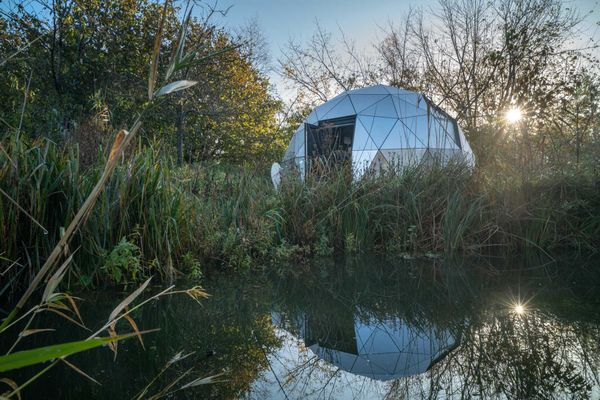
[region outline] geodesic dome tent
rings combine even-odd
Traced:
[[[359,179],[368,170],[374,171],[392,168],[401,168],[437,159],[444,163],[455,158],[462,158],[469,166],[475,166],[473,153],[462,131],[455,120],[421,94],[390,86],[378,85],[345,92],[315,108],[295,132],[284,156],[282,166],[283,170],[295,168],[304,180],[308,164],[314,157],[327,158],[335,154],[345,155],[335,159],[351,161],[354,177]]]

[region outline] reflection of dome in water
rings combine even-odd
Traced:
[[[377,85],[345,92],[315,108],[295,132],[283,159],[283,169],[297,169],[301,177],[305,176],[307,159],[320,158],[328,163],[351,160],[355,177],[360,178],[367,169],[376,170],[391,168],[400,168],[436,159],[444,163],[451,159],[460,157],[472,166],[474,162],[473,153],[462,131],[454,119],[421,94],[383,85]]]
[[[457,347],[458,342],[450,332],[439,329],[433,324],[423,327],[417,327],[399,318],[384,321],[371,317],[367,321],[350,316],[329,324],[326,320],[316,321],[307,315],[293,320],[306,344],[316,356],[348,372],[378,380],[388,380],[423,373],[450,351]],[[280,316],[273,313],[274,324],[281,326]]]

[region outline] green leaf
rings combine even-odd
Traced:
[[[178,40],[177,47],[173,58],[167,71],[165,78],[167,81],[171,76],[173,72],[175,72],[176,68],[183,56],[188,27],[192,12],[193,6],[189,10],[187,16],[183,19],[180,30]]]
[[[0,372],[3,372],[32,365],[41,363],[87,350],[114,342],[129,338],[136,335],[135,333],[113,337],[101,338],[97,338],[48,346],[13,353],[8,355],[0,356]]]

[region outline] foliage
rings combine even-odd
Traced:
[[[505,175],[501,181],[477,174],[461,165],[418,167],[395,173],[372,176],[349,185],[346,172],[334,173],[305,183],[292,179],[285,179],[279,192],[274,190],[264,167],[237,167],[209,164],[177,167],[174,159],[156,147],[134,152],[132,159],[115,170],[87,223],[77,232],[69,249],[79,249],[73,255],[72,281],[91,286],[106,281],[127,284],[158,272],[165,280],[183,273],[197,279],[214,267],[244,271],[255,270],[281,261],[335,253],[390,253],[403,255],[525,250],[532,247],[549,251],[565,248],[598,252],[600,232],[598,179],[594,174],[553,175],[522,185],[520,175]],[[4,290],[17,290],[24,277],[37,270],[59,236],[97,179],[99,168],[77,169],[77,149],[62,149],[44,140],[32,141],[21,139],[1,142],[5,152],[0,153],[0,187],[16,204],[0,195],[0,231],[5,239],[2,263],[6,268],[16,261],[8,274]],[[40,225],[49,230],[46,236]]]
[[[127,284],[139,282],[141,272],[140,261],[140,250],[137,245],[127,240],[124,236],[121,240],[106,257],[102,270],[117,284],[124,284],[127,288]]]
[[[18,352],[6,355],[0,356],[0,372],[4,372],[24,367],[49,361],[62,357],[65,357],[79,352],[106,345],[110,343],[125,339],[134,336],[133,335],[123,335],[114,337],[100,338],[75,342],[64,343],[28,350]]]
[[[260,158],[271,159],[279,154],[286,144],[284,133],[279,130],[274,117],[282,105],[273,96],[267,77],[253,63],[253,48],[248,44],[253,38],[236,37],[209,21],[212,13],[178,21],[175,14],[177,9],[167,3],[164,24],[160,24],[162,16],[161,5],[146,0],[136,1],[111,0],[107,2],[81,1],[55,2],[47,10],[10,1],[6,6],[7,12],[0,15],[0,86],[3,96],[0,112],[4,128],[17,128],[33,137],[45,136],[59,142],[74,141],[86,147],[85,159],[95,155],[96,148],[89,149],[90,145],[104,143],[107,132],[131,123],[131,115],[147,105],[148,97],[143,84],[146,80],[156,37],[160,37],[158,45],[163,54],[168,54],[170,45],[177,44],[178,61],[158,83],[175,85],[165,79],[202,82],[184,92],[163,100],[145,119],[146,140],[162,139],[165,143],[175,144],[175,130],[181,131],[186,160],[224,160],[237,161]],[[166,67],[167,57],[156,59],[156,67]],[[186,34],[180,41],[179,30]]]

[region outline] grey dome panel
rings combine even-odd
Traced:
[[[321,118],[322,120],[333,119],[352,115],[356,114],[354,107],[348,96],[343,97],[336,105]]]

